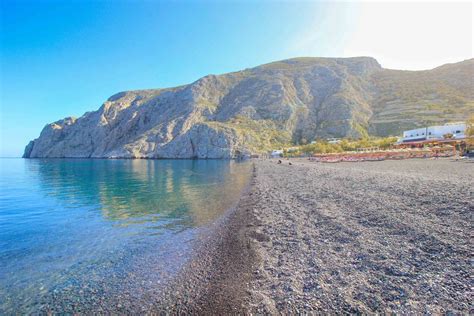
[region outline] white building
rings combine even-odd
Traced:
[[[341,139],[339,138],[328,138],[327,140],[328,144],[337,144],[341,142]]]
[[[448,123],[444,125],[438,126],[433,126],[404,131],[403,136],[401,140],[402,142],[417,141],[435,139],[443,139],[445,134],[452,134],[454,139],[465,138],[465,134],[467,127],[466,123],[462,122],[455,123]]]
[[[283,155],[283,150],[273,150],[270,154],[271,157],[274,158],[282,157]]]

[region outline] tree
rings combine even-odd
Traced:
[[[467,121],[467,128],[466,132],[467,140],[467,145],[468,149],[473,149],[474,147],[474,115],[471,115],[469,119]]]
[[[474,136],[474,115],[471,115],[469,119],[467,121],[467,128],[466,135],[469,136]]]

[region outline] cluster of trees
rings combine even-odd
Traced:
[[[355,140],[351,139],[342,139],[339,143],[335,144],[331,144],[325,141],[318,141],[312,144],[308,144],[296,147],[291,150],[285,150],[284,155],[288,157],[295,157],[303,155],[311,155],[317,153],[333,153],[349,151],[354,151],[358,149],[373,147],[377,147],[381,149],[387,149],[397,141],[397,137],[386,137],[384,138],[367,138]]]

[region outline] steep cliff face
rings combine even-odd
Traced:
[[[245,153],[265,151],[282,145],[322,137],[361,137],[369,131],[375,134],[385,135],[399,132],[402,127],[426,123],[405,113],[416,111],[422,104],[432,104],[426,100],[436,100],[437,104],[447,109],[453,108],[451,95],[460,98],[456,104],[456,116],[449,112],[431,114],[439,120],[446,120],[464,115],[473,104],[472,61],[440,67],[426,72],[402,72],[382,69],[375,59],[367,57],[353,58],[300,58],[271,63],[254,68],[218,76],[210,75],[188,85],[167,89],[145,90],[122,92],[111,97],[96,111],[87,113],[78,119],[68,118],[47,125],[38,138],[28,144],[25,150],[24,157],[193,158],[230,158]],[[408,91],[415,91],[420,79],[426,87],[422,92],[406,97]],[[432,97],[428,95],[430,91],[437,95]],[[472,79],[465,81],[466,74]],[[432,78],[428,83],[425,78]]]

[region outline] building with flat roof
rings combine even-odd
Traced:
[[[427,140],[431,140],[444,139],[444,135],[451,134],[453,139],[461,139],[466,137],[465,133],[467,128],[466,123],[462,122],[457,122],[455,123],[448,123],[444,125],[436,126],[432,126],[420,128],[404,131],[402,137],[398,142],[410,142]]]
[[[327,140],[328,144],[337,144],[341,142],[341,139],[339,138],[328,138]]]

